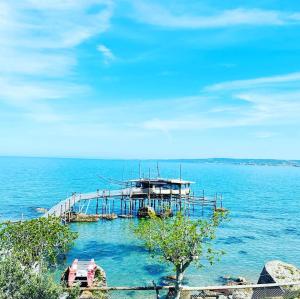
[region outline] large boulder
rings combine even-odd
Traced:
[[[296,266],[277,260],[273,260],[275,261],[270,261],[265,264],[258,281],[258,284],[291,283],[299,283],[299,284],[291,286],[279,286],[269,287],[241,289],[234,290],[232,294],[232,299],[256,299],[281,297],[282,298],[298,298],[300,293],[300,270]]]
[[[299,269],[293,265],[277,260],[273,260],[275,261],[270,261],[266,263],[259,277],[258,284],[262,284],[277,283],[281,284],[284,283],[299,283],[298,285],[271,287],[272,288],[255,289],[253,295],[253,299],[262,297],[261,294],[263,293],[265,297],[271,297],[282,296],[291,298],[295,298],[300,295],[300,273],[300,269]]]
[[[293,265],[277,260],[273,260],[275,261],[270,261],[266,263],[260,275],[258,282],[258,284],[277,283],[281,283],[300,282],[300,269],[299,269]]]

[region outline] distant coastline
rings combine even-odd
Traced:
[[[115,158],[78,157],[57,157],[35,156],[37,157],[31,156],[18,156],[0,155],[0,159],[2,158],[39,159],[61,159],[88,160],[127,161],[135,161],[162,162],[185,163],[222,164],[240,165],[259,166],[279,166],[300,167],[300,160],[278,159],[270,159],[248,158],[199,158],[193,159],[189,158],[175,159],[160,159],[162,158],[156,159],[151,159]]]
[[[285,166],[300,167],[300,160],[288,160],[266,159],[247,159],[225,158],[208,158],[206,159],[171,159],[168,161],[177,162],[198,163],[222,164],[246,165],[261,166]],[[167,161],[163,159],[161,160],[157,160],[160,161]]]

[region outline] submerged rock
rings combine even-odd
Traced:
[[[125,219],[129,218],[133,218],[134,216],[131,214],[122,214],[117,216],[120,218],[125,218]]]
[[[248,284],[248,283],[247,279],[241,276],[237,277],[227,276],[221,276],[219,280],[221,280],[219,281],[226,285],[244,285]]]
[[[38,207],[34,210],[36,210],[36,212],[40,213],[44,213],[43,214],[47,212],[48,210],[46,208]]]
[[[70,218],[70,222],[95,222],[99,220],[99,215],[91,215],[80,213],[73,213]]]
[[[156,214],[154,209],[150,206],[147,206],[139,208],[137,215],[140,218],[149,218],[147,217],[155,216]]]
[[[108,220],[113,220],[118,218],[119,217],[115,214],[113,213],[111,214],[107,214],[99,215],[97,216],[101,219]]]
[[[168,208],[169,209],[166,209],[157,214],[158,217],[163,218],[173,217],[173,212],[172,210]]]

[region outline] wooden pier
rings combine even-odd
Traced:
[[[163,215],[166,211],[170,211],[175,212],[180,210],[189,215],[194,215],[198,214],[203,216],[206,208],[213,210],[222,208],[222,196],[216,194],[212,197],[206,197],[204,191],[198,196],[191,192],[190,187],[191,182],[175,179],[139,179],[126,182],[131,186],[117,190],[98,190],[94,192],[82,194],[74,193],[69,197],[59,202],[43,215],[44,217],[53,216],[60,217],[67,222],[71,221],[73,214],[87,214],[93,209],[92,215],[99,215],[99,218],[106,219],[110,219],[109,215],[118,215],[122,218],[131,218],[137,216],[138,212],[141,208],[148,207],[154,211],[159,215]]]

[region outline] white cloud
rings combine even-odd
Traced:
[[[204,89],[207,91],[211,91],[232,90],[239,89],[252,88],[261,86],[272,85],[280,83],[288,83],[293,82],[300,81],[300,72],[294,72],[296,73],[291,73],[277,76],[263,77],[253,79],[245,80],[239,80],[233,81],[223,82],[208,86]]]
[[[249,25],[253,26],[268,25],[272,25],[299,24],[300,20],[298,12],[283,12],[274,10],[250,9],[239,8],[221,11],[219,13],[208,15],[199,15],[184,13],[177,13],[173,12],[168,8],[162,5],[141,1],[134,1],[132,2],[134,9],[134,18],[141,22],[157,26],[168,28],[196,29],[207,28],[214,28],[241,25]]]
[[[298,82],[300,79],[300,73],[291,73],[282,75],[227,82],[223,82],[203,88],[198,96],[192,97],[194,104],[192,111],[189,115],[183,113],[186,103],[186,98],[169,101],[169,117],[163,117],[149,118],[138,125],[147,130],[157,130],[164,133],[172,131],[186,131],[237,127],[254,126],[263,126],[292,125],[290,124],[300,125],[299,114],[300,116],[300,86]],[[157,109],[152,105],[151,109],[157,111]],[[264,138],[262,133],[259,138]],[[203,103],[203,99],[208,100]],[[286,89],[286,84],[289,84]]]
[[[97,49],[103,56],[104,58],[104,63],[107,64],[108,64],[114,60],[115,60],[115,57],[111,50],[107,47],[104,45],[102,44],[98,46]]]
[[[277,133],[266,131],[257,131],[259,132],[255,132],[254,136],[257,138],[261,139],[265,139],[274,137],[274,136],[278,135]]]
[[[87,87],[77,83],[73,80],[77,63],[76,47],[88,39],[105,31],[109,28],[114,6],[112,0],[68,0],[64,1],[52,0],[39,1],[35,0],[25,0],[23,1],[1,1],[0,6],[0,71],[1,75],[0,86],[0,100],[19,108],[27,116],[32,116],[32,119],[50,121],[56,121],[61,118],[55,116],[55,110],[48,100],[69,98],[88,90]],[[33,117],[36,112],[37,116]]]

